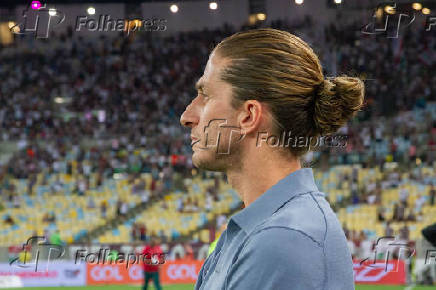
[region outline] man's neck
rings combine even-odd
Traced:
[[[243,163],[240,169],[230,169],[226,172],[229,183],[233,189],[237,191],[246,208],[248,206],[271,187],[291,173],[302,168],[299,159],[285,160],[281,158],[247,158]]]

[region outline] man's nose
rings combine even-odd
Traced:
[[[182,126],[192,128],[196,125],[197,125],[199,121],[197,109],[195,105],[194,106],[194,101],[190,104],[188,105],[182,115],[181,114],[180,122]]]

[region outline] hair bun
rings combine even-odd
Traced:
[[[314,90],[314,94],[315,100],[319,98],[320,95],[324,89],[325,78],[321,83],[316,86]]]
[[[315,97],[314,122],[316,132],[321,135],[334,133],[341,127],[362,107],[364,96],[364,85],[363,81],[356,77],[339,76],[331,80],[325,79],[320,83],[316,89]]]

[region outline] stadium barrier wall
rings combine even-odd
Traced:
[[[142,263],[134,264],[127,267],[126,263],[111,264],[107,263],[103,264],[87,264],[86,274],[87,280],[87,285],[123,284],[142,284],[144,278],[143,267]],[[167,261],[159,267],[161,284],[195,283],[202,265],[204,261],[196,260],[176,260],[174,261]]]
[[[398,285],[406,285],[406,278],[405,265],[404,261],[400,260],[391,260],[387,262],[383,260],[369,261],[362,263],[361,260],[354,260],[353,265],[354,279],[356,284],[375,284]]]
[[[93,264],[82,262],[75,263],[72,259],[72,261],[51,261],[48,265],[46,261],[38,263],[38,268],[36,269],[34,264],[29,263],[25,265],[20,264],[0,263],[0,277],[18,277],[24,287],[67,286],[101,285],[116,284],[142,284],[144,279],[143,266],[142,262],[127,265],[125,262],[121,263],[99,263]],[[358,260],[353,260],[353,269],[356,284],[406,285],[406,280],[405,263],[401,260],[392,260],[387,263],[383,260],[369,261],[362,263]],[[162,284],[195,283],[204,260],[200,260],[182,259],[183,260],[166,261],[160,267],[160,276]]]
[[[34,264],[21,265],[21,264],[0,263],[0,277],[4,276],[7,277],[18,277],[24,287],[37,287],[60,286],[86,286],[86,264],[75,264],[74,261],[53,261],[49,263],[45,262],[39,262],[36,269]]]

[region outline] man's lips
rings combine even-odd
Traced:
[[[200,140],[201,139],[191,136],[191,146],[192,146],[199,142]]]

